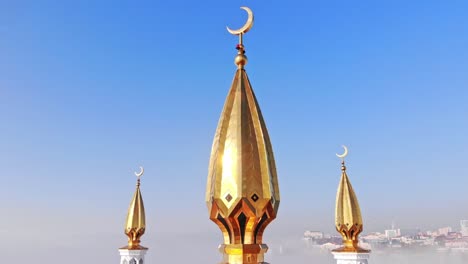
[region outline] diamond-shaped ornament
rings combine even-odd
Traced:
[[[255,203],[259,198],[257,194],[253,194],[251,197],[251,198]]]

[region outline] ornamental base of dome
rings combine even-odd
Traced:
[[[264,262],[264,253],[266,253],[269,247],[265,244],[222,244],[219,246],[219,250],[223,255],[223,261],[219,264],[269,264],[266,262]]]

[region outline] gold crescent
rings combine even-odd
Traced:
[[[344,148],[344,153],[340,155],[338,154],[336,154],[336,156],[342,159],[344,159],[348,154],[348,148],[344,145],[341,146]]]
[[[144,174],[144,168],[140,166],[140,172],[139,173],[135,172],[134,171],[135,176],[140,177]]]
[[[254,19],[253,13],[251,9],[247,7],[239,7],[242,9],[246,11],[248,15],[248,19],[244,26],[239,29],[235,30],[231,29],[227,26],[227,30],[230,34],[237,35],[243,34],[247,32],[251,29],[253,25]]]

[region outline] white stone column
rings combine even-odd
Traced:
[[[134,250],[126,249],[119,249],[120,254],[121,258],[120,264],[145,264],[144,259],[144,257],[148,249],[138,249]]]
[[[368,264],[368,260],[370,256],[369,252],[364,253],[350,252],[332,252],[332,254],[333,254],[337,264]]]

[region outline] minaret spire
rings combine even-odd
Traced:
[[[121,264],[143,264],[144,260],[144,256],[147,252],[147,248],[140,245],[140,240],[145,232],[146,226],[145,212],[142,195],[141,196],[140,185],[141,183],[140,178],[144,172],[144,168],[140,166],[140,172],[135,174],[137,178],[136,190],[133,197],[128,210],[125,226],[124,232],[128,237],[128,245],[119,249],[121,257]]]
[[[263,233],[268,224],[274,220],[278,211],[280,196],[275,163],[272,148],[267,129],[256,98],[244,67],[247,63],[242,37],[253,25],[253,13],[248,7],[240,7],[248,12],[248,21],[243,27],[237,30],[227,29],[231,34],[239,35],[238,53],[235,59],[237,69],[220,118],[213,143],[210,160],[206,194],[206,200],[211,220],[217,224],[223,233],[224,243],[218,248],[223,255],[223,264],[251,264],[264,263],[264,254],[268,249],[267,245],[263,244]]]
[[[342,154],[337,156],[342,159],[341,166],[341,177],[336,197],[335,220],[335,226],[337,231],[342,235],[344,246],[333,251],[337,264],[346,263],[352,264],[356,263],[367,264],[367,260],[369,256],[369,250],[362,249],[358,245],[358,236],[363,230],[363,224],[361,212],[357,197],[354,191],[346,171],[345,158],[348,154],[348,150],[346,146],[342,146],[346,151]]]

